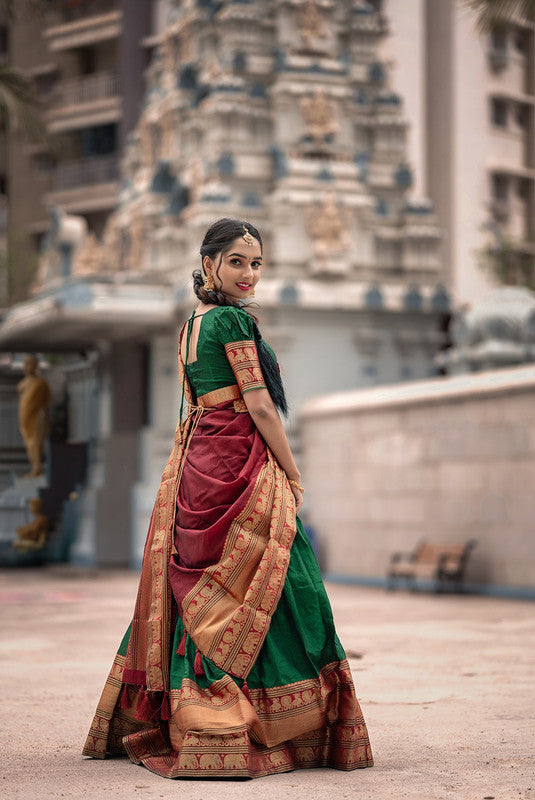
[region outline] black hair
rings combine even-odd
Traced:
[[[232,218],[221,218],[212,224],[206,233],[200,248],[201,262],[201,268],[193,271],[193,289],[196,296],[205,304],[242,308],[252,318],[254,335],[261,367],[268,391],[276,407],[284,414],[288,413],[287,402],[278,366],[272,354],[263,341],[258,326],[256,317],[240,305],[215,288],[211,290],[207,290],[204,285],[204,271],[203,260],[207,255],[213,262],[220,253],[215,272],[217,278],[222,261],[223,253],[236,238],[244,236],[245,230],[258,241],[263,253],[263,243],[259,231],[249,222]]]

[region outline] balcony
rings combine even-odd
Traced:
[[[89,3],[81,0],[56,0],[51,5],[52,7],[47,16],[48,25],[45,29],[43,34],[51,51],[62,51],[116,38],[120,35],[122,28],[122,13],[117,2],[101,0],[93,0]]]
[[[57,166],[54,181],[54,187],[45,197],[46,206],[57,206],[72,213],[87,213],[92,211],[109,210],[115,207],[119,188],[119,160],[117,154],[111,154],[62,162]]]
[[[52,102],[52,106],[46,115],[47,126],[50,132],[55,133],[95,126],[116,122],[121,118],[121,101],[118,75],[112,71],[106,71],[64,81],[58,84],[54,91]]]

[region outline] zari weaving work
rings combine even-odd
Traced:
[[[196,360],[182,367],[188,410],[177,429],[174,448],[162,478],[150,524],[134,617],[115,658],[84,748],[85,755],[103,759],[108,754],[125,754],[163,777],[257,777],[298,768],[325,766],[346,770],[373,765],[366,727],[355,693],[347,660],[335,632],[331,610],[311,546],[295,511],[295,502],[286,476],[263,441],[243,401],[243,393],[263,385],[250,316],[232,306],[208,310],[200,322]]]

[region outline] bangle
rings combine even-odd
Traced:
[[[303,495],[305,491],[304,489],[297,481],[290,479],[288,479],[288,483],[296,488],[297,488]]]

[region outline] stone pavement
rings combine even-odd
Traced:
[[[429,596],[329,584],[328,588],[340,636],[346,648],[369,729],[376,762],[375,768],[345,774],[329,769],[300,771],[249,781],[167,781],[121,758],[95,762],[79,754],[113,656],[132,613],[137,584],[137,575],[127,572],[84,572],[65,567],[0,572],[0,671],[1,675],[0,768],[0,797],[4,800],[42,800],[64,798],[150,800],[154,798],[186,798],[190,800],[278,800],[356,798],[363,800],[486,800],[535,800],[534,662],[535,658],[535,603],[471,596]]]

